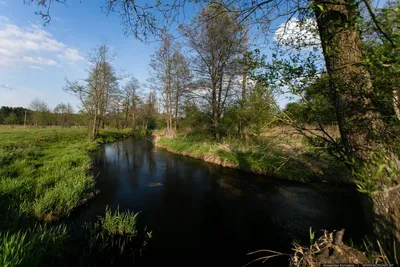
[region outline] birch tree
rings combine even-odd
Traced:
[[[111,63],[113,58],[109,51],[109,47],[103,43],[95,49],[93,53],[89,58],[89,62],[91,66],[88,77],[81,83],[77,81],[72,82],[68,80],[64,90],[74,93],[79,99],[85,111],[87,112],[91,119],[91,135],[94,140],[97,137],[99,130],[104,124],[104,119],[110,104],[118,94],[118,78],[114,69]]]

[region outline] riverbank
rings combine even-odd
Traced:
[[[91,165],[91,159],[89,152],[94,150],[102,143],[117,141],[130,135],[129,131],[103,130],[95,141],[91,141],[86,128],[18,128],[14,129],[0,129],[0,136],[0,211],[2,215],[0,221],[0,229],[14,227],[18,228],[27,221],[53,221],[60,217],[68,216],[71,211],[91,196],[94,189],[94,180],[89,170]]]
[[[235,139],[225,139],[221,142],[217,142],[206,134],[202,133],[196,133],[182,134],[178,135],[174,138],[168,138],[164,136],[159,132],[155,132],[153,135],[155,146],[173,153],[182,155],[202,160],[211,163],[252,173],[269,176],[306,183],[315,182],[320,182],[338,184],[350,184],[350,174],[342,163],[339,162],[327,154],[317,150],[306,144],[300,137],[286,134],[264,136],[255,142],[250,140],[246,141]]]
[[[108,143],[124,139],[131,135],[129,129],[121,131],[110,129],[102,130],[96,140],[92,142],[86,128],[57,128],[0,128],[0,135],[0,266],[52,266],[56,264],[67,266],[69,261],[86,257],[90,257],[91,253],[88,249],[79,248],[70,237],[66,225],[55,223],[59,218],[68,216],[74,208],[86,202],[89,198],[94,197],[95,179],[90,171],[92,159],[90,153],[104,143]],[[85,238],[89,233],[97,233],[99,227],[87,227],[79,241],[85,243],[84,248],[99,241],[93,237]],[[109,234],[101,232],[102,239],[107,239]]]

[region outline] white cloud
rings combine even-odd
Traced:
[[[65,60],[72,61],[80,61],[84,59],[79,53],[79,51],[77,49],[69,48],[65,50],[64,53],[59,55],[59,57]]]
[[[40,57],[32,57],[24,56],[23,59],[24,62],[36,64],[42,65],[53,66],[58,65],[56,64],[58,63],[53,60]]]
[[[17,67],[34,64],[53,66],[57,65],[55,58],[58,55],[63,55],[63,59],[66,61],[75,61],[82,60],[78,50],[67,47],[65,44],[57,40],[47,31],[46,31],[40,26],[32,24],[27,27],[22,28],[17,25],[10,23],[6,17],[0,16],[0,67]]]
[[[29,68],[37,70],[46,70],[43,68],[38,66],[32,65],[30,65]]]
[[[275,40],[284,45],[289,46],[301,47],[305,47],[320,46],[320,39],[318,33],[318,29],[315,20],[311,19],[312,18],[301,21],[297,18],[293,18],[288,21],[280,25],[276,31],[274,36]]]
[[[0,4],[3,5],[7,5],[7,2],[3,0],[0,0]]]

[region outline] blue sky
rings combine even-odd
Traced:
[[[101,1],[69,1],[68,6],[53,4],[51,23],[45,27],[40,17],[34,14],[37,9],[34,5],[30,6],[24,5],[22,0],[0,0],[0,105],[27,107],[32,100],[37,97],[45,101],[53,109],[59,102],[69,102],[75,106],[79,103],[76,98],[62,90],[66,77],[73,80],[85,78],[89,66],[86,59],[89,52],[104,38],[116,56],[114,64],[117,70],[122,70],[135,76],[141,82],[145,82],[148,76],[148,63],[157,43],[147,45],[131,37],[126,37],[123,33],[119,18],[116,14],[106,17],[101,11]]]
[[[52,108],[62,102],[69,102],[76,108],[79,104],[77,98],[62,90],[66,78],[73,80],[86,78],[89,66],[86,59],[89,52],[105,38],[108,44],[116,55],[114,63],[115,68],[134,75],[141,83],[145,83],[148,77],[148,67],[151,55],[157,47],[158,43],[145,44],[134,38],[125,36],[117,14],[112,14],[108,17],[101,12],[102,0],[68,1],[68,6],[54,3],[51,11],[52,19],[49,25],[44,28],[42,19],[34,13],[39,9],[34,5],[29,6],[23,4],[23,0],[0,0],[0,106],[17,106],[28,107],[30,102],[36,98],[43,100]],[[193,6],[185,9],[187,18],[195,13]],[[288,101],[280,97],[279,102],[282,106]],[[274,22],[274,27],[278,26],[283,20]]]

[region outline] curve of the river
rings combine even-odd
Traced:
[[[243,266],[255,257],[245,255],[249,252],[262,249],[290,252],[292,242],[296,240],[308,244],[310,227],[318,233],[321,229],[333,230],[345,228],[347,237],[357,241],[364,235],[362,214],[356,191],[350,188],[321,185],[308,185],[255,175],[206,163],[201,161],[173,154],[156,148],[149,140],[130,140],[104,145],[94,156],[94,173],[97,177],[97,186],[101,193],[84,208],[79,209],[69,218],[76,226],[95,219],[103,214],[107,205],[112,208],[119,206],[121,210],[141,211],[140,221],[153,231],[151,245],[145,253],[146,262],[151,266],[227,266]],[[280,266],[288,262],[287,258],[283,258],[267,261],[265,266]]]

